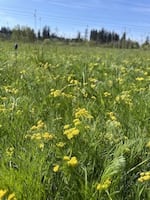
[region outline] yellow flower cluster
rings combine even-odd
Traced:
[[[6,155],[10,157],[13,155],[14,151],[14,147],[9,147],[11,148],[7,148],[6,151]]]
[[[75,118],[79,118],[83,117],[88,119],[92,119],[94,117],[84,108],[78,108],[77,110],[76,108],[75,114]]]
[[[123,102],[127,105],[132,106],[132,101],[131,97],[129,93],[129,91],[124,91],[119,95],[117,96],[115,100],[116,100],[117,103]]]
[[[6,85],[8,86],[3,86],[4,89],[6,93],[17,94],[18,93],[18,89],[14,88],[11,87],[13,86]]]
[[[63,142],[59,142],[55,144],[57,145],[56,146],[61,148],[65,146],[65,143]]]
[[[71,79],[70,82],[70,84],[77,85],[79,84],[79,81],[77,80]]]
[[[73,120],[73,122],[75,126],[75,127],[81,124],[81,121],[77,118]]]
[[[78,165],[78,161],[76,157],[74,156],[70,158],[68,157],[70,156],[64,156],[63,159],[65,161],[67,161],[67,165],[73,167],[77,166]]]
[[[107,120],[106,122],[106,126],[109,128],[120,128],[121,127],[121,123],[119,121],[111,120]]]
[[[37,141],[39,149],[40,148],[43,152],[44,146],[44,142],[46,142],[53,139],[54,137],[54,135],[53,134],[43,130],[47,127],[46,126],[45,123],[41,120],[39,120],[36,125],[34,125],[30,128],[29,132],[30,133],[26,135],[25,138],[28,138],[32,140]]]
[[[71,157],[69,161],[67,162],[68,166],[74,167],[78,165],[78,161],[76,157],[74,156],[75,157]]]
[[[111,184],[111,180],[109,179],[105,180],[103,183],[99,183],[96,188],[98,191],[107,190]]]
[[[55,98],[58,97],[63,96],[61,97],[74,98],[76,97],[71,94],[68,94],[61,91],[63,90],[57,90],[51,89],[50,95]]]
[[[44,139],[45,140],[49,140],[53,139],[54,136],[50,133],[49,132],[45,132],[43,133],[35,133],[32,135],[26,135],[26,138],[31,138],[31,140],[40,140]]]
[[[109,112],[108,114],[111,120],[113,121],[117,121],[117,119],[114,113],[113,112]]]
[[[6,112],[7,110],[5,106],[6,105],[0,105],[0,112]]]
[[[111,93],[107,92],[104,92],[104,97],[108,97],[111,96]]]
[[[41,139],[49,140],[53,139],[53,135],[51,133],[47,132],[43,133],[37,133],[32,135],[31,138],[32,139],[38,139],[36,140]]]
[[[75,136],[79,134],[79,129],[78,129],[75,127],[71,128],[69,128],[64,130],[64,135],[66,135],[69,140],[73,138]],[[64,128],[66,128],[65,126]]]
[[[80,82],[78,80],[74,79],[74,78],[72,74],[70,74],[67,79],[69,83],[76,86],[80,84]]]
[[[145,79],[142,77],[137,77],[136,80],[139,81],[143,81]]]
[[[2,200],[5,196],[6,197],[8,191],[6,189],[2,190],[4,189],[0,189],[0,200]],[[8,195],[7,200],[17,200],[14,193],[12,193]],[[5,198],[5,199],[6,199],[7,198]]]
[[[119,77],[118,79],[117,77],[117,80],[120,85],[124,83],[124,80],[123,79]]]
[[[138,181],[141,182],[150,181],[150,171],[146,171],[148,172],[144,172],[140,173],[140,178],[138,178]]]
[[[78,165],[78,161],[76,157],[74,156],[70,158],[69,156],[64,156],[63,159],[63,161],[66,161],[64,162],[68,165],[66,166],[72,167],[76,167]],[[55,173],[59,171],[60,170],[60,166],[61,165],[58,164],[54,165],[53,170],[54,173],[55,171]]]
[[[51,89],[51,93],[50,93],[53,97],[57,97],[62,96],[62,91],[61,90],[57,90]]]
[[[43,129],[45,126],[44,122],[41,120],[40,119],[37,123],[37,125],[32,126],[30,130],[32,131],[36,130]]]
[[[96,82],[97,84],[98,80],[94,78],[90,78],[87,80],[89,80],[91,84],[91,88],[95,88],[96,86]]]

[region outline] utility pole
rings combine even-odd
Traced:
[[[37,29],[36,31],[37,25],[37,12],[35,8],[34,13],[34,25],[36,35],[37,33]]]
[[[40,16],[39,20],[40,24],[40,33],[41,31],[41,20],[42,20]]]

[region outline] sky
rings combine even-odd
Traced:
[[[126,32],[127,36],[134,40],[137,40],[141,42],[145,40],[146,36],[150,35],[150,0],[84,0],[21,0],[0,0],[0,27],[4,26],[12,28],[18,25],[25,26],[29,26],[37,31],[42,29],[43,26],[47,25],[50,27],[51,31],[56,33],[61,36],[68,37],[75,37],[80,30],[82,36],[84,37],[85,29],[89,30],[94,29],[101,30],[99,29],[104,28],[109,31],[114,31],[120,34],[120,35]]]

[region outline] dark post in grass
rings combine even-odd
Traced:
[[[18,45],[19,44],[15,43],[14,47],[16,60],[17,60],[17,55]]]
[[[14,45],[14,49],[17,50],[18,48],[18,44],[17,43]]]

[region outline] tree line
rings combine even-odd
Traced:
[[[95,29],[91,30],[90,35],[90,40],[95,41],[102,44],[109,43],[113,41],[115,41],[113,42],[119,41],[120,36],[118,36],[120,35],[114,32],[109,32],[107,31],[103,28],[100,30]]]
[[[58,40],[62,39],[66,39],[65,38],[57,36],[57,34],[51,32],[49,26],[44,26],[41,33],[40,29],[36,35],[35,30],[27,26],[23,26],[17,25],[17,26],[12,29],[11,29],[8,27],[1,27],[0,32],[0,39],[3,40],[9,40],[18,41],[29,42],[33,42],[37,40],[37,39],[41,40],[48,39],[57,38]]]
[[[35,33],[34,29],[31,28],[27,26],[22,26],[18,25],[12,29],[8,27],[1,27],[0,32],[0,40],[10,40],[14,41],[33,42],[39,40],[41,41],[46,40],[52,40],[63,41],[67,43],[70,42],[81,43],[85,42],[90,44],[93,45],[101,45],[107,47],[129,48],[139,48],[139,43],[128,38],[127,40],[126,32],[125,32],[120,36],[118,33],[105,30],[104,28],[99,29],[101,30],[93,29],[91,30],[85,29],[85,33],[84,36],[81,36],[81,32],[78,32],[76,37],[74,38],[66,38],[62,36],[58,36],[57,32],[52,32],[49,26],[44,26],[41,31],[39,29],[37,33]],[[143,45],[148,46],[150,46],[149,37],[146,37],[146,39]]]

